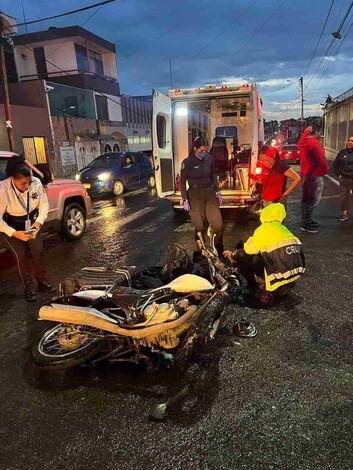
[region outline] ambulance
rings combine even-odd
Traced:
[[[261,106],[262,104],[256,84],[245,84],[238,86],[228,86],[205,85],[203,88],[170,90],[167,96],[153,89],[152,135],[153,139],[153,160],[155,171],[157,193],[159,197],[169,199],[172,203],[175,214],[182,210],[182,202],[180,188],[180,175],[181,163],[189,154],[192,143],[197,136],[206,137],[209,143],[209,152],[214,159],[223,201],[221,208],[247,208],[258,198],[255,181],[252,177],[257,171],[258,152],[264,141],[264,130]]]

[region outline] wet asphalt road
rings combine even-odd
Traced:
[[[339,212],[338,188],[328,180],[322,201],[315,215],[321,226],[319,235],[304,234],[299,231],[299,190],[289,202],[287,225],[304,243],[308,272],[284,303],[269,310],[259,310],[230,306],[212,351],[191,363],[188,375],[192,388],[191,395],[163,422],[152,422],[147,419],[148,408],[154,403],[162,401],[171,376],[167,373],[149,374],[138,368],[115,366],[94,369],[88,368],[52,373],[37,371],[29,361],[28,346],[38,325],[35,319],[40,304],[51,299],[43,293],[37,303],[28,304],[23,300],[14,266],[0,270],[0,397],[1,409],[0,440],[0,469],[158,469],[352,469],[353,391],[352,344],[353,330],[352,305],[353,218],[341,224],[337,219]],[[193,251],[193,234],[191,224],[174,220],[169,202],[158,200],[152,191],[140,191],[121,198],[95,200],[86,236],[79,243],[68,243],[56,235],[46,239],[46,258],[51,280],[56,284],[64,277],[87,265],[118,266],[133,264],[143,267],[162,263],[170,242],[178,242]],[[258,222],[229,211],[226,215],[225,247],[233,248],[237,240],[250,236]],[[235,319],[247,318],[258,326],[258,335],[252,339],[239,339],[231,334]],[[3,256],[0,260],[3,267],[10,261]]]

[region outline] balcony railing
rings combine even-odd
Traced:
[[[64,77],[74,75],[83,75],[96,78],[99,78],[108,82],[117,83],[117,79],[112,77],[83,70],[77,69],[71,69],[73,70],[58,71],[38,74],[26,75],[20,75],[20,81],[25,81],[41,79],[45,79],[57,77]]]

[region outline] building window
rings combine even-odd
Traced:
[[[44,49],[43,47],[33,48],[34,57],[38,76],[39,79],[48,78]]]
[[[104,152],[109,153],[107,152],[112,152],[111,146],[108,144],[106,144],[104,148]]]
[[[97,114],[98,119],[103,120],[109,120],[109,116],[108,107],[107,97],[99,95],[95,95],[96,102]]]
[[[114,152],[120,152],[120,148],[119,148],[118,144],[114,144],[113,149]]]
[[[104,75],[104,71],[102,58],[101,54],[91,50],[88,51],[89,54],[90,64],[88,64],[87,53],[87,49],[79,45],[75,44],[76,56],[77,62],[77,66],[78,70],[83,71],[87,71],[102,75]]]
[[[88,71],[88,64],[87,57],[87,53],[85,48],[76,44],[75,45],[76,54],[77,64],[77,69],[81,71]]]
[[[45,137],[23,137],[22,139],[25,158],[31,163],[35,165],[45,163],[47,163],[46,153],[45,146]]]
[[[91,72],[102,75],[104,75],[104,71],[102,58],[101,54],[98,53],[90,50],[89,52],[90,58],[91,68]]]

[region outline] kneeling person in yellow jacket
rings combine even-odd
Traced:
[[[263,209],[260,216],[261,226],[255,230],[254,234],[244,243],[243,248],[239,248],[235,252],[225,251],[224,256],[236,263],[242,276],[246,279],[249,288],[257,286],[256,276],[265,279],[265,286],[266,290],[271,292],[286,284],[296,281],[305,270],[305,259],[301,242],[282,223],[287,214],[284,205],[280,203],[273,203]]]

